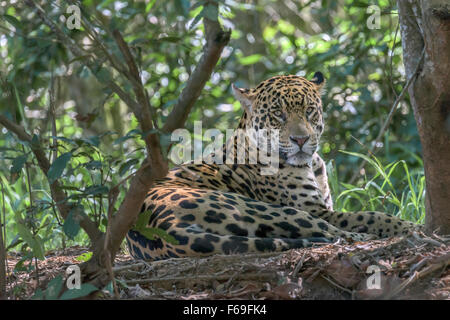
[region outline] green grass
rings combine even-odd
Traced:
[[[341,151],[341,152],[367,161],[365,170],[373,173],[369,176],[367,174],[355,184],[350,184],[338,181],[337,171],[334,161],[328,162],[327,169],[329,177],[329,182],[334,201],[334,207],[336,211],[379,211],[390,213],[403,219],[418,223],[424,223],[425,215],[425,206],[424,202],[425,194],[425,178],[423,170],[410,171],[406,161],[401,160],[384,165],[374,156],[369,157],[359,153]]]

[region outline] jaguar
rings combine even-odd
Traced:
[[[277,151],[277,164],[271,175],[262,171],[268,167],[266,162],[249,158],[250,146],[255,146],[254,139],[245,136],[245,161],[237,161],[237,134],[233,135],[223,146],[223,153],[232,149],[231,161],[209,161],[208,157],[199,164],[192,161],[171,169],[165,177],[157,181],[150,189],[142,207],[142,212],[150,210],[151,214],[147,226],[162,229],[176,241],[168,241],[166,237],[157,237],[150,239],[133,229],[128,232],[127,239],[130,254],[136,259],[153,260],[182,257],[200,257],[216,254],[232,254],[252,252],[282,251],[294,248],[310,247],[315,244],[334,242],[338,239],[345,241],[360,241],[401,235],[415,229],[417,225],[382,212],[336,212],[333,207],[324,160],[317,154],[320,138],[324,130],[323,111],[321,96],[326,80],[321,72],[316,72],[311,79],[295,75],[275,76],[260,83],[255,89],[244,89],[232,85],[232,91],[244,110],[237,128],[255,132],[270,130],[278,132],[278,141],[267,140],[267,144],[255,145],[267,151]],[[223,159],[224,155],[210,154],[215,159]]]

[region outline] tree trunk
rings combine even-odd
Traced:
[[[450,5],[448,0],[398,0],[399,14],[401,28],[404,62],[407,78],[417,77],[408,90],[417,125],[422,146],[426,183],[426,227],[429,232],[439,228],[439,233],[450,234],[450,81]],[[417,65],[422,59],[422,51],[424,50],[422,68],[415,74]]]
[[[6,252],[3,237],[3,229],[1,226],[1,216],[0,219],[0,300],[2,300],[6,299]]]

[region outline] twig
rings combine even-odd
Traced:
[[[398,105],[402,100],[411,84],[415,80],[419,70],[420,66],[422,63],[425,53],[425,48],[424,46],[422,53],[415,69],[413,73],[402,90],[400,94],[396,99],[390,110],[389,114],[380,130],[369,151],[369,154],[373,154],[376,148],[378,143],[381,139],[391,122]],[[351,185],[357,178],[361,170],[365,165],[368,162],[364,159],[358,168],[354,173],[352,177],[349,182]]]
[[[57,158],[58,148],[57,134],[56,127],[55,101],[54,78],[53,70],[52,68],[51,75],[51,79],[49,91],[49,115],[52,127],[52,133],[53,139],[51,147],[52,152],[50,154],[49,158],[53,161]]]
[[[219,59],[223,49],[228,43],[230,39],[231,31],[222,31],[220,24],[216,21],[214,21],[204,18],[204,23],[207,40],[203,55],[188,81],[180,96],[168,117],[167,120],[162,129],[163,132],[171,132],[174,130],[183,126],[195,102],[198,98],[203,88],[210,76]]]
[[[220,281],[224,281],[228,280],[236,274],[232,274],[230,275],[199,275],[194,278],[192,277],[183,277],[161,278],[153,278],[141,279],[125,280],[127,285],[142,284],[150,284],[157,285],[166,284],[171,285],[175,282],[181,282],[186,284],[184,285],[202,282]],[[266,272],[262,273],[242,274],[236,276],[233,280],[240,281],[247,280],[268,281],[276,279],[278,277],[272,272]]]
[[[322,279],[323,278],[336,287],[350,294],[351,295],[353,294],[352,291],[336,283],[326,276],[325,275],[321,275]]]
[[[58,25],[53,22],[48,16],[43,8],[38,4],[31,0],[26,0],[27,4],[32,7],[35,8],[37,13],[41,19],[56,35],[68,48],[76,58],[84,57],[89,56],[85,63],[88,68],[89,68],[93,75],[97,77],[96,67],[98,67],[95,60],[78,46],[75,42],[60,29]],[[135,107],[138,105],[130,95],[125,92],[112,80],[109,80],[104,84],[108,87],[114,92],[131,108]],[[102,78],[98,80],[102,83]]]
[[[444,246],[446,245],[444,244],[439,242],[433,239],[427,237],[423,237],[423,238],[418,235],[417,232],[413,232],[413,237],[420,242],[422,242],[435,246],[439,247]]]
[[[397,96],[393,82],[393,60],[395,48],[396,40],[400,25],[400,22],[397,22],[397,26],[395,31],[395,35],[394,36],[391,54],[389,63],[390,63],[389,67],[390,73],[389,75],[390,85],[393,92],[397,99]]]
[[[446,268],[450,263],[450,254],[445,255],[447,256],[440,257],[439,262],[433,264],[429,266],[420,272],[416,271],[407,279],[399,285],[392,290],[384,299],[388,300],[397,295],[402,291],[408,286],[419,279],[423,278],[428,275],[440,269]]]
[[[306,255],[306,251],[305,251],[297,264],[293,272],[292,277],[295,278],[296,278],[299,272],[303,265]]]
[[[130,265],[118,266],[114,267],[113,270],[116,274],[123,273],[121,272],[126,271],[130,269],[138,269],[141,267],[145,266],[143,262],[136,262],[138,263],[128,264]]]
[[[417,263],[416,263],[413,265],[411,267],[409,271],[411,274],[416,271],[422,268],[430,259],[427,257],[425,258],[424,258]]]
[[[133,87],[133,89],[139,105],[138,109],[134,111],[136,116],[139,120],[142,131],[145,133],[153,129],[152,113],[151,112],[152,106],[151,106],[145,90],[141,80],[139,71],[135,61],[127,44],[118,30],[113,30],[113,36],[126,62]],[[165,162],[157,153],[161,153],[161,149],[159,139],[156,134],[149,134],[144,138],[149,152],[153,157],[157,157],[159,161]],[[157,160],[152,158],[153,161]]]

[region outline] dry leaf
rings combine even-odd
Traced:
[[[347,288],[351,288],[358,284],[361,280],[361,275],[360,273],[347,258],[340,260],[335,260],[324,270],[326,274],[330,276],[339,284]]]

